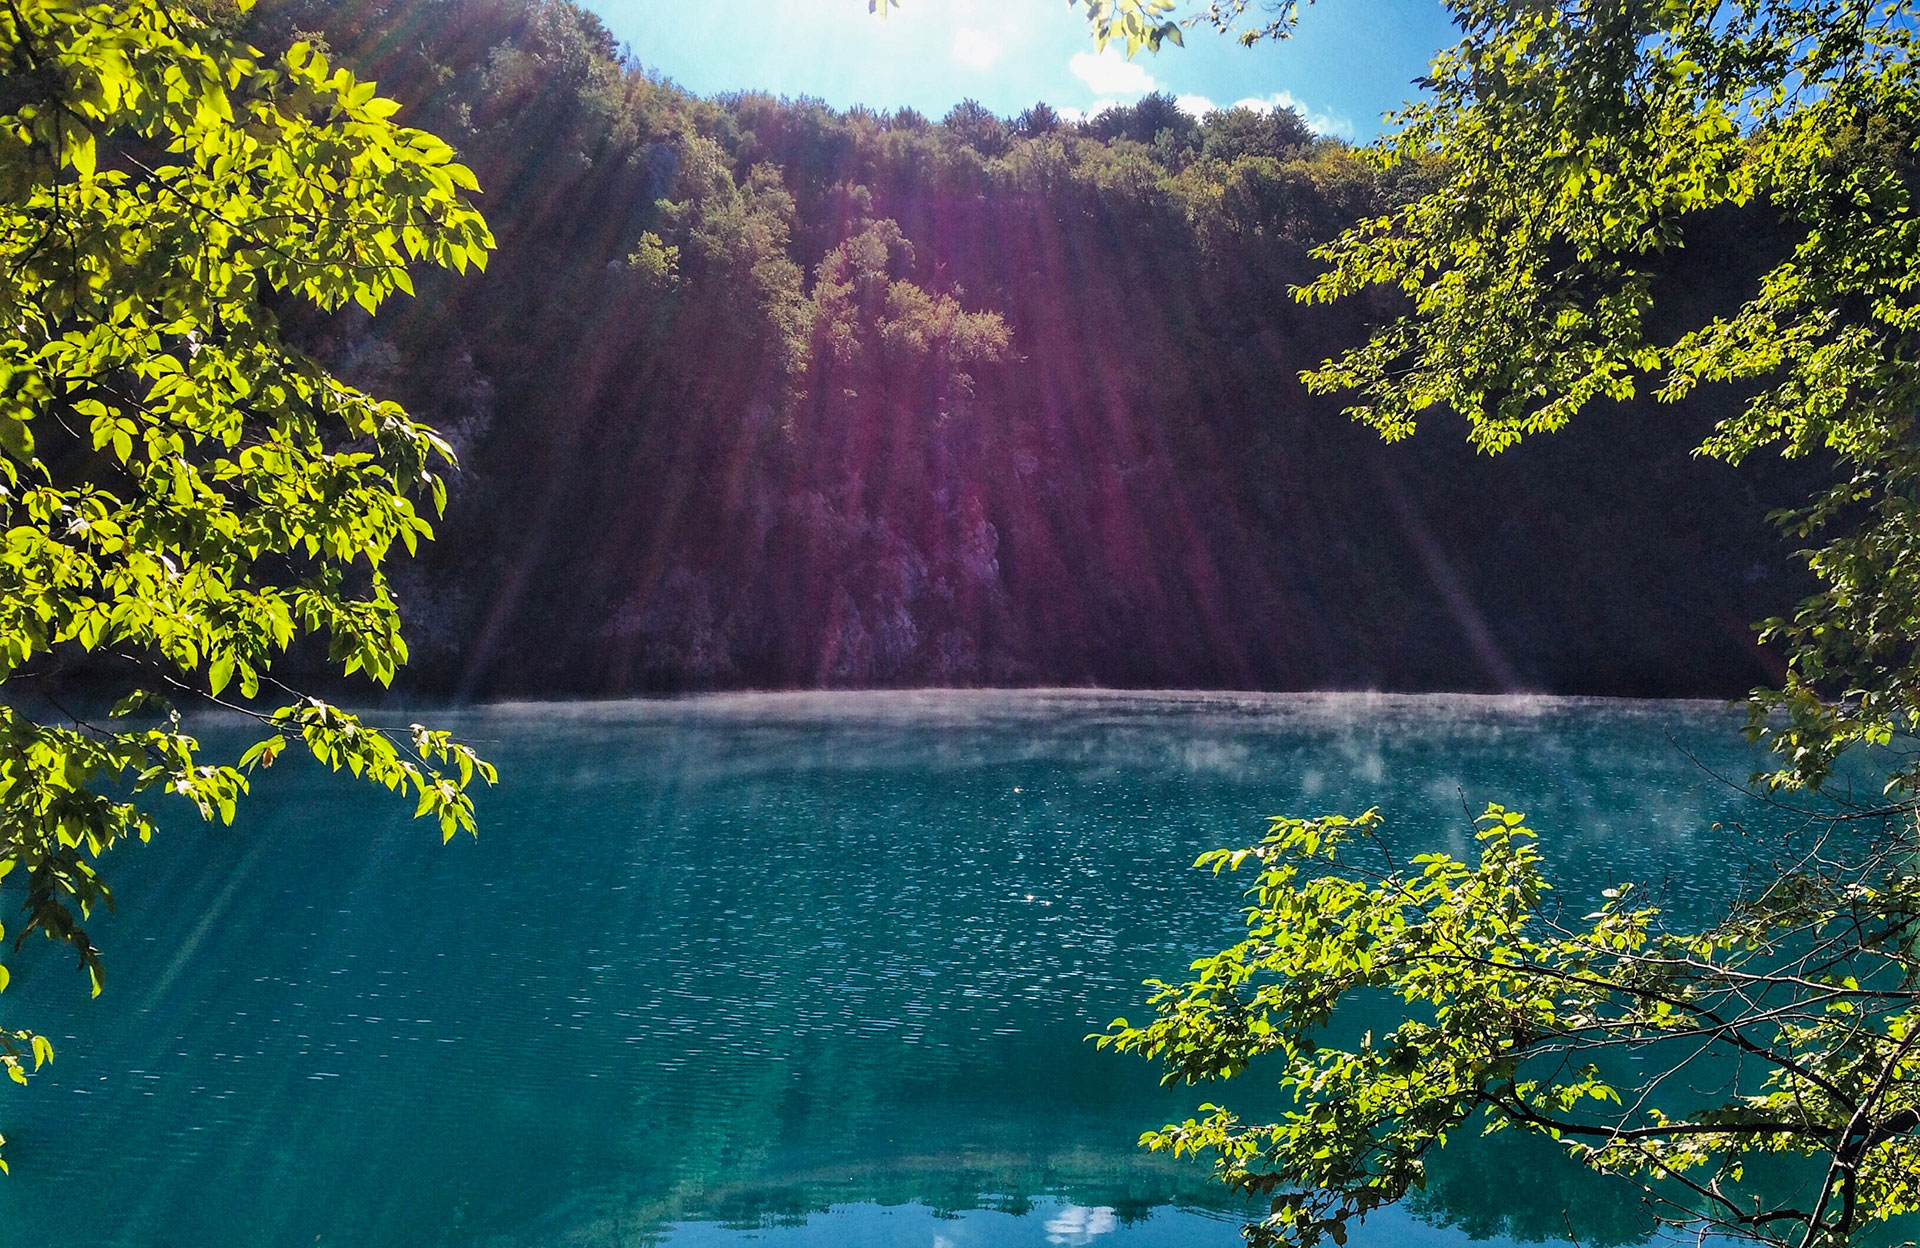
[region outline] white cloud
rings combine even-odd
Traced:
[[[1266,97],[1253,97],[1236,101],[1234,107],[1242,107],[1264,112],[1279,108],[1291,109],[1299,114],[1313,133],[1323,136],[1353,139],[1355,131],[1352,121],[1343,115],[1315,110],[1286,91],[1280,91]]]
[[[1181,95],[1176,98],[1176,106],[1181,111],[1195,118],[1201,118],[1212,112],[1217,111],[1217,107],[1208,97],[1197,95]]]
[[[1065,123],[1074,124],[1095,118],[1109,109],[1121,106],[1123,102],[1112,98],[1103,98],[1094,101],[1083,109],[1071,106],[1058,106],[1056,111]]]
[[[1098,95],[1118,97],[1143,96],[1155,90],[1155,80],[1140,64],[1125,59],[1114,45],[1110,45],[1105,51],[1097,55],[1089,52],[1076,53],[1069,62],[1069,70]]]
[[[983,72],[989,70],[999,58],[1004,50],[1003,44],[995,36],[976,29],[962,28],[955,33],[951,49],[951,60],[966,68]]]

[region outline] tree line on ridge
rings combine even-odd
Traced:
[[[653,74],[591,14],[564,0],[278,0],[250,18],[255,42],[315,38],[408,105],[402,119],[447,137],[477,171],[500,250],[483,277],[426,279],[417,298],[372,318],[350,311],[304,327],[331,366],[449,434],[463,458],[441,536],[397,582],[413,648],[413,687],[463,695],[619,695],[707,688],[1070,684],[1260,688],[1520,689],[1603,694],[1736,694],[1774,674],[1750,623],[1791,603],[1802,587],[1765,515],[1801,494],[1786,470],[1740,475],[1691,454],[1718,409],[1615,407],[1558,438],[1489,461],[1441,438],[1388,447],[1303,389],[1297,375],[1356,340],[1385,303],[1302,309],[1289,292],[1319,271],[1308,248],[1423,190],[1420,169],[1385,175],[1287,110],[1189,116],[1162,94],[1073,123],[1043,102],[1010,119],[965,101],[940,120],[749,94],[701,100]],[[1754,223],[1716,218],[1671,282],[1703,300],[1724,300],[1759,269],[1739,257]]]

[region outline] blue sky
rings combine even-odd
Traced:
[[[1095,56],[1082,11],[1061,0],[904,0],[884,23],[869,15],[866,0],[584,0],[646,64],[700,95],[744,89],[820,97],[836,108],[862,104],[884,111],[908,105],[936,118],[968,96],[1007,116],[1042,98],[1064,111],[1096,111],[1108,101],[1128,102],[1155,88],[1183,96],[1194,109],[1255,99],[1294,105],[1322,131],[1362,141],[1379,132],[1381,115],[1412,95],[1411,81],[1454,35],[1440,0],[1331,0],[1306,8],[1293,39],[1250,50],[1207,29],[1190,31],[1186,46],[1124,60],[1116,50]]]

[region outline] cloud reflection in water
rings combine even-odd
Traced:
[[[1046,1222],[1048,1243],[1066,1248],[1084,1248],[1092,1243],[1095,1237],[1112,1233],[1118,1226],[1114,1208],[1104,1206],[1091,1208],[1068,1204]]]

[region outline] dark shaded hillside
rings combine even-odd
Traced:
[[[1286,293],[1312,271],[1307,246],[1407,192],[1284,114],[1185,118],[1163,96],[1069,127],[1041,106],[1012,123],[964,105],[942,123],[753,97],[700,101],[643,74],[581,10],[520,0],[402,0],[372,4],[271,4],[255,38],[278,42],[310,29],[412,106],[402,118],[449,136],[478,169],[501,249],[485,275],[434,282],[406,309],[310,327],[316,344],[352,378],[402,399],[451,435],[465,465],[441,539],[403,580],[419,684],[470,695],[613,694],[690,688],[974,684],[1537,690],[1626,694],[1732,694],[1771,676],[1749,624],[1790,607],[1799,583],[1763,516],[1802,492],[1779,474],[1701,462],[1689,454],[1713,412],[1630,405],[1491,461],[1473,456],[1443,419],[1414,441],[1387,447],[1300,388],[1296,374],[1353,339],[1377,308],[1302,309]],[[1743,281],[1743,232],[1721,227],[1686,255],[1689,298],[1726,299]]]

